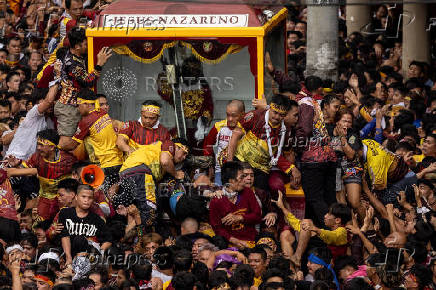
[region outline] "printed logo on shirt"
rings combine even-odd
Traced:
[[[97,228],[96,226],[92,224],[82,223],[76,223],[74,222],[70,219],[66,219],[65,224],[66,222],[66,227],[68,231],[69,235],[83,235],[88,237],[92,237],[96,235]]]

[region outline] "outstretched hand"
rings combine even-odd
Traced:
[[[285,208],[284,207],[283,196],[283,194],[279,189],[278,194],[278,199],[276,200],[270,200],[274,203],[281,209]]]

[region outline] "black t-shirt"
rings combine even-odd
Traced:
[[[111,235],[103,219],[102,219],[96,214],[90,211],[87,216],[83,218],[79,218],[74,207],[62,209],[59,213],[59,221],[64,227],[60,235],[61,239],[63,237],[70,236],[71,239],[75,236],[83,236],[96,242],[102,243],[111,241]]]

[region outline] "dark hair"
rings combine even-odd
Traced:
[[[68,38],[70,45],[71,48],[73,48],[77,45],[81,44],[82,42],[86,40],[86,36],[85,31],[83,28],[77,27],[73,27],[68,33]],[[65,0],[67,1],[69,0]]]
[[[330,206],[329,210],[329,214],[330,212],[336,218],[340,218],[341,220],[341,224],[344,225],[349,221],[351,220],[351,212],[350,208],[346,205],[341,203],[334,203]]]
[[[238,284],[238,286],[242,287],[247,286],[249,287],[253,285],[254,278],[255,274],[253,269],[247,264],[241,264],[236,267],[236,268],[231,279],[230,280],[230,284]]]
[[[35,272],[35,275],[41,275],[46,277],[51,281],[54,283],[55,281],[56,276],[54,272],[42,265],[39,265]]]
[[[35,234],[31,233],[25,233],[21,238],[20,244],[24,242],[30,244],[33,248],[37,248],[38,244],[38,240]]]
[[[79,161],[75,163],[72,166],[72,171],[73,173],[77,173],[78,174],[80,170],[81,169],[91,164],[89,161]]]
[[[402,149],[405,149],[403,150],[410,152],[408,151],[413,151],[415,150],[414,146],[412,146],[409,142],[405,141],[400,142],[396,147],[396,150],[395,151]]]
[[[20,73],[16,71],[10,71],[7,75],[5,80],[7,81],[5,82],[9,82],[10,80],[13,76],[17,76],[20,77]]]
[[[183,138],[178,137],[171,140],[171,141],[175,143],[179,143],[187,147],[189,151],[190,149],[189,145],[187,141],[187,140]]]
[[[182,272],[184,271],[188,271],[191,269],[193,258],[191,252],[192,251],[185,250],[183,249],[175,253],[174,260],[174,265],[173,269],[174,273]]]
[[[11,108],[11,104],[8,100],[4,99],[5,100],[0,100],[0,106],[3,107],[8,107],[10,112]]]
[[[415,119],[414,115],[411,111],[403,109],[404,110],[400,110],[398,115],[394,118],[394,130],[396,130],[400,129],[403,125],[407,124],[411,124],[413,123]]]
[[[292,274],[291,269],[290,271],[291,262],[290,260],[282,256],[278,255],[277,256],[273,256],[270,261],[267,268],[270,269],[276,268],[281,270],[283,273],[284,274],[288,276]]]
[[[357,277],[347,282],[344,286],[344,290],[373,290],[374,288],[366,282],[363,278]]]
[[[335,259],[335,264],[334,268],[336,273],[340,273],[338,272],[348,266],[352,267],[353,269],[357,270],[358,268],[357,262],[355,260],[352,256],[340,256]]]
[[[242,170],[251,169],[253,170],[253,167],[247,162],[241,162],[239,163],[240,165]]]
[[[20,122],[21,118],[25,118],[27,114],[27,112],[25,111],[19,111],[13,118],[13,122],[18,126]]]
[[[85,100],[90,100],[92,101],[97,99],[95,92],[87,88],[83,88],[85,89],[81,89],[78,94],[79,97]]]
[[[56,130],[52,129],[47,129],[40,131],[37,133],[37,137],[44,139],[46,139],[53,143],[57,145],[59,141],[59,136]]]
[[[414,65],[420,68],[421,72],[423,72],[424,68],[423,63],[419,61],[413,60],[409,65],[409,67],[413,65]]]
[[[404,87],[405,85],[406,90],[411,90],[416,88],[420,88],[423,89],[425,85],[422,83],[420,79],[416,78],[410,78],[410,79],[406,81]]]
[[[215,288],[223,284],[228,282],[227,272],[220,270],[216,270],[212,272],[211,271],[209,278],[209,289]]]
[[[136,281],[147,280],[147,281],[151,280],[152,276],[152,264],[147,261],[143,259],[141,259],[140,255],[137,255],[137,258],[135,262],[131,267],[131,271],[135,280]]]
[[[5,64],[0,64],[0,72],[2,73],[6,73],[6,74],[10,72],[11,70],[9,66]],[[4,51],[4,49],[1,50]]]
[[[62,283],[57,285],[52,288],[54,290],[71,290],[73,289],[73,285],[71,284],[66,283]]]
[[[400,140],[406,136],[409,136],[413,138],[415,143],[419,142],[420,139],[419,136],[417,128],[412,124],[410,124],[406,123],[408,124],[403,124],[400,131],[401,135],[400,136]],[[414,143],[413,145],[415,145]]]
[[[142,105],[145,106],[149,105],[156,106],[160,108],[161,108],[161,104],[158,102],[154,100],[147,100],[143,102]]]
[[[57,188],[60,189],[62,188],[68,191],[76,193],[79,185],[79,182],[76,180],[71,178],[68,178],[61,180],[58,184]]]
[[[91,186],[87,184],[79,184],[77,188],[77,190],[76,194],[78,194],[83,191],[87,190],[88,191],[92,191],[94,194],[94,188]]]
[[[347,108],[344,108],[339,110],[338,111],[335,115],[335,117],[334,122],[336,123],[340,121],[343,115],[351,115],[353,121],[354,117],[353,112]]]
[[[434,232],[432,225],[431,225],[423,220],[418,220],[415,225],[415,228],[416,232],[414,235],[415,238],[419,241],[423,243],[426,243],[431,240],[430,239],[432,236]],[[426,249],[424,245],[423,249]]]
[[[417,278],[419,287],[420,290],[424,289],[424,287],[429,286],[432,284],[432,272],[430,269],[423,265],[419,264],[414,264],[410,270],[410,274],[412,274]]]
[[[70,9],[71,7],[71,3],[72,1],[83,2],[83,0],[65,0],[65,5],[66,9]]]
[[[301,32],[300,31],[296,31],[294,30],[292,31],[287,31],[287,36],[291,35],[289,34],[294,34],[298,36],[298,37],[300,40],[303,36]]]
[[[286,276],[286,275],[282,269],[278,268],[268,268],[262,275],[262,281],[266,282],[266,281],[272,277],[280,277],[284,280]]]
[[[313,281],[310,286],[310,290],[330,290],[330,286],[324,281],[316,280],[317,281]]]
[[[205,264],[201,262],[196,262],[193,266],[191,272],[197,277],[197,281],[202,283],[203,285],[207,285],[209,278],[209,270]]]
[[[74,290],[77,290],[86,289],[91,285],[95,286],[95,282],[92,280],[88,278],[83,278],[76,280],[72,281],[72,285]]]
[[[257,245],[249,251],[249,254],[260,254],[263,261],[265,262],[267,259],[267,254],[265,250],[261,247]]]
[[[305,86],[309,92],[312,92],[320,88],[322,88],[323,83],[322,79],[316,76],[308,76],[305,81]]]
[[[240,166],[239,162],[229,161],[230,162],[226,162],[222,167],[221,172],[221,180],[223,185],[228,184],[230,180],[231,179],[236,179],[237,177],[238,171],[241,171],[242,169],[241,164]]]
[[[418,240],[418,239],[415,234],[413,237],[411,236],[408,237],[408,240],[404,246],[405,250],[406,249],[410,256],[412,256],[416,264],[422,264],[426,262],[427,258],[427,252],[426,245],[429,239],[425,240]],[[430,237],[432,234],[432,229],[430,229]]]
[[[32,93],[32,100],[33,98],[34,102],[38,102],[40,100],[45,98],[48,93],[49,89],[47,88],[35,88]]]
[[[119,220],[111,220],[107,222],[107,225],[112,238],[112,242],[119,242],[124,236],[126,224]]]
[[[334,278],[332,272],[328,269],[324,267],[321,267],[314,272],[314,279],[317,280],[323,281],[332,286],[334,286],[331,288],[336,288],[334,282]]]
[[[169,247],[163,246],[157,248],[153,255],[153,259],[155,260],[155,264],[162,270],[171,269],[173,268],[174,260],[174,255],[172,251]]]
[[[185,235],[181,235],[183,236],[178,236],[176,239],[175,245],[180,248],[188,250],[191,250],[193,245],[192,239],[189,237]]]
[[[395,90],[393,91],[397,91],[403,96],[405,96],[407,94],[407,90],[403,85],[396,83],[396,85],[392,87]]]
[[[293,94],[297,94],[300,92],[301,88],[300,84],[297,82],[293,80],[285,80],[279,84],[279,91],[280,93],[284,93],[288,92]]]
[[[423,184],[427,186],[432,190],[434,190],[434,188],[435,188],[433,184],[430,180],[426,179],[418,179],[417,183],[418,187],[420,184]]]
[[[332,254],[329,248],[325,247],[318,247],[311,250],[310,253],[323,260],[325,263],[330,264],[332,259]]]
[[[325,106],[329,105],[334,101],[336,100],[340,101],[339,97],[337,95],[333,94],[329,94],[324,96],[322,101],[321,104],[321,108],[324,109],[325,107]]]
[[[23,65],[18,67],[14,70],[18,71],[20,70],[24,72],[25,77],[25,81],[28,81],[30,79],[31,75],[31,70],[29,66],[27,65]]]
[[[215,235],[212,239],[212,243],[220,249],[220,250],[225,249],[228,247],[228,242],[224,237],[219,235]]]
[[[96,95],[98,100],[98,98],[103,98],[107,99],[107,96],[105,94],[97,93]]]
[[[20,41],[21,44],[21,40],[18,36],[14,36],[7,39],[7,45],[9,45],[11,41],[14,41],[12,40],[16,41]]]
[[[425,113],[426,111],[426,107],[424,101],[415,99],[412,99],[410,102],[410,110],[411,110],[415,113],[416,117],[416,119],[421,119]]]
[[[92,274],[96,274],[100,275],[100,281],[103,283],[101,284],[106,284],[109,279],[108,275],[108,271],[107,271],[106,267],[102,266],[96,266],[95,268],[88,273],[88,276]]]
[[[299,106],[297,101],[293,100],[289,100],[290,105],[290,109],[294,108],[292,107],[297,107],[298,109]]]
[[[183,271],[178,273],[177,273],[171,281],[172,286],[177,290],[190,290],[194,288],[196,281],[196,277],[191,273],[187,271]]]
[[[291,105],[289,97],[279,94],[275,94],[272,98],[271,103],[273,103],[282,108],[286,111],[289,111],[291,107]]]
[[[56,52],[56,59],[61,60],[61,61],[64,60],[65,56],[68,51],[68,48],[66,47],[60,47]]]

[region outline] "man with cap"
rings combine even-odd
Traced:
[[[140,147],[151,144],[158,141],[170,140],[170,136],[169,132],[159,121],[161,105],[157,102],[153,100],[147,100],[142,104],[141,111],[141,118],[137,121],[129,121],[120,130],[117,140],[117,145],[120,150],[129,154],[131,153]]]
[[[135,196],[128,197],[126,193],[131,191],[126,185],[123,193],[119,192],[113,199],[115,209],[120,205],[127,206],[135,202],[140,212],[141,220],[142,225],[149,228],[155,226],[156,210],[156,188],[157,182],[161,181],[165,173],[168,174],[179,180],[183,179],[184,175],[183,171],[176,171],[175,165],[185,160],[189,152],[187,141],[181,138],[177,138],[172,140],[160,141],[153,144],[143,146],[129,155],[121,167],[120,172],[121,184],[130,182],[134,188],[132,195]]]

